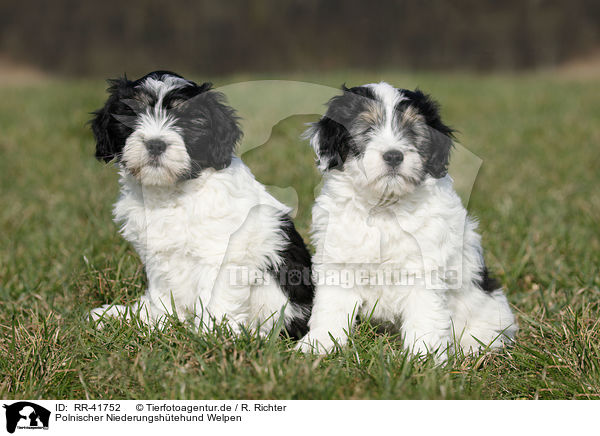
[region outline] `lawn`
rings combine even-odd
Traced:
[[[118,235],[110,209],[119,192],[115,169],[93,160],[94,142],[87,122],[90,113],[105,101],[103,80],[51,80],[0,88],[0,371],[0,398],[181,399],[219,398],[336,399],[589,399],[600,397],[600,125],[600,79],[578,79],[546,73],[517,75],[421,74],[342,72],[336,74],[269,77],[299,80],[327,86],[354,85],[384,79],[400,87],[420,87],[441,101],[445,121],[458,130],[459,143],[483,161],[467,204],[471,213],[479,218],[487,262],[492,272],[502,281],[521,323],[516,346],[501,353],[454,359],[442,368],[427,360],[408,357],[397,338],[376,332],[376,327],[363,322],[344,351],[325,358],[299,355],[290,341],[246,336],[232,337],[227,331],[201,336],[176,323],[161,332],[113,322],[98,332],[83,320],[85,311],[104,303],[129,303],[142,293],[146,284],[143,269],[133,249]],[[319,181],[310,147],[298,138],[306,123],[317,117],[301,111],[299,115],[277,120],[265,145],[244,143],[242,156],[260,180],[297,205],[296,225],[308,243],[311,204]],[[241,76],[218,79],[218,86],[267,77]],[[261,137],[247,131],[247,142]]]

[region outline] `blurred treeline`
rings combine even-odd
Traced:
[[[309,71],[342,68],[470,69],[482,70],[503,69],[522,69],[555,65],[596,51],[600,44],[600,0],[401,0],[397,1],[357,0],[199,0],[102,0],[98,1],[70,0],[0,0],[0,54],[54,73],[80,75],[102,75],[125,71],[138,73],[159,66],[187,72],[216,74],[255,71]]]

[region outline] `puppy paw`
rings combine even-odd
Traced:
[[[415,340],[405,340],[404,347],[412,354],[416,356],[424,356],[432,355],[436,364],[444,364],[448,359],[449,346],[450,344],[449,337],[435,334],[427,334],[429,335],[424,335]]]
[[[121,317],[127,313],[126,307],[121,305],[115,305],[105,304],[105,305],[92,309],[85,317],[86,321],[90,321],[95,323],[97,329],[101,329],[105,327],[105,320],[110,317],[113,318],[117,318]]]
[[[303,338],[299,341],[295,348],[297,350],[308,354],[310,353],[323,355],[331,353],[336,347],[336,342],[328,335],[313,335],[309,333]],[[337,343],[341,345],[341,341],[338,340]]]
[[[483,331],[474,332],[468,331],[463,334],[460,342],[460,346],[464,354],[477,354],[484,350],[491,350],[500,349],[505,347],[514,345],[514,334],[512,337],[505,334],[505,332],[500,332],[492,330],[488,332],[481,332]]]
[[[234,335],[240,335],[242,332],[242,323],[231,320],[226,316],[224,316],[217,318],[205,312],[202,317],[197,316],[195,319],[195,327],[198,332],[210,333],[216,330],[215,329],[220,327],[229,329]]]

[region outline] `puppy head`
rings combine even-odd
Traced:
[[[114,160],[145,185],[167,185],[198,176],[202,170],[207,168],[222,169],[229,165],[241,133],[234,110],[226,105],[223,94],[211,90],[210,82],[199,85],[176,74],[165,71],[155,71],[133,82],[125,78],[109,80],[109,97],[103,108],[95,112],[91,123],[96,142],[96,158],[108,162]]]
[[[411,192],[427,177],[440,178],[446,176],[452,140],[452,130],[441,122],[438,104],[419,90],[411,91],[403,89],[397,89],[384,82],[347,89],[344,85],[342,94],[329,100],[326,114],[309,128],[306,134],[318,157],[318,167],[324,172],[336,170],[349,173],[357,188],[369,189],[379,196],[398,196]]]

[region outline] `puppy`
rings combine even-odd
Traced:
[[[324,184],[313,208],[312,232],[316,253],[313,259],[316,287],[315,303],[309,324],[310,332],[298,346],[305,351],[329,352],[337,344],[344,345],[358,315],[398,329],[403,337],[405,347],[415,354],[436,353],[438,358],[445,358],[447,350],[455,343],[468,353],[483,346],[498,347],[511,343],[517,331],[517,324],[501,288],[490,276],[484,262],[476,221],[468,215],[453,187],[447,168],[453,138],[451,129],[441,121],[437,103],[419,90],[396,89],[384,82],[347,89],[329,101],[326,114],[305,133],[318,157],[318,166],[324,176]]]
[[[314,292],[310,274],[311,262],[310,255],[289,216],[290,209],[271,196],[233,152],[242,135],[234,110],[226,105],[224,95],[211,89],[210,83],[197,84],[171,72],[157,70],[133,82],[124,78],[110,80],[109,97],[104,107],[94,113],[92,128],[96,141],[96,158],[107,162],[114,161],[119,169],[120,196],[114,207],[114,217],[124,238],[132,244],[144,264],[149,288],[133,307],[106,305],[91,311],[94,320],[109,316],[123,316],[128,318],[135,312],[147,323],[156,323],[165,319],[166,314],[176,314],[182,318],[193,318],[198,328],[211,328],[215,321],[226,320],[232,329],[255,328],[264,333],[269,332],[281,315],[290,337],[298,338],[306,333]]]

